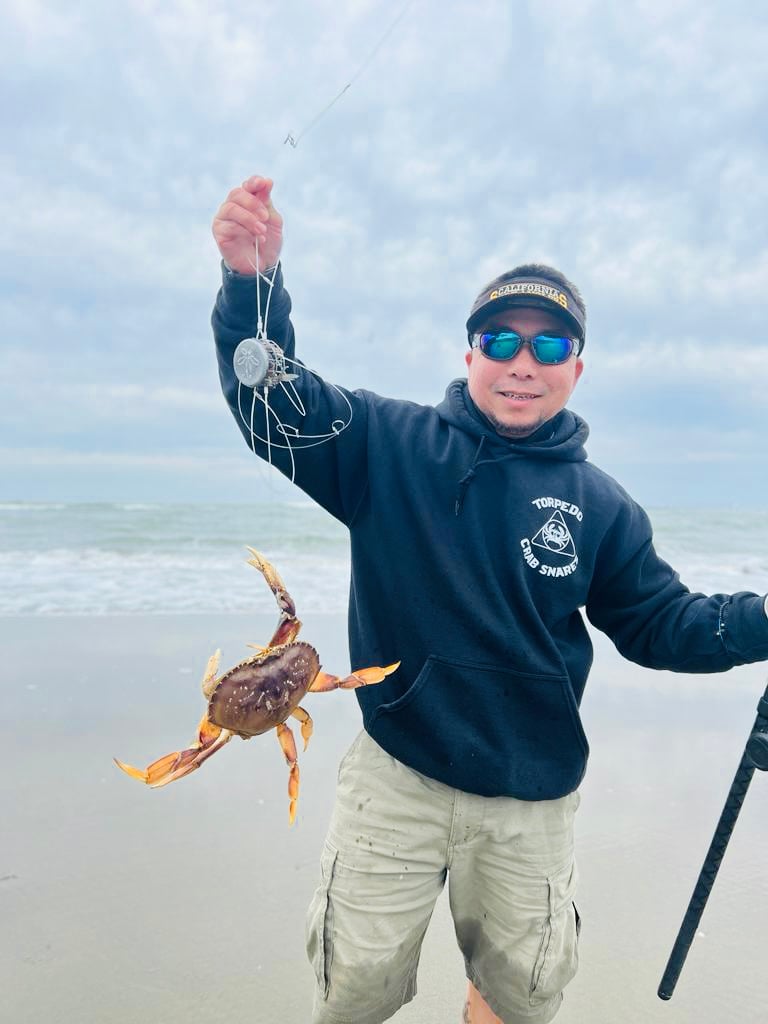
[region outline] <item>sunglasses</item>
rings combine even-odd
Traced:
[[[580,341],[565,335],[542,333],[529,337],[512,330],[501,329],[496,331],[489,331],[472,334],[472,345],[480,350],[487,358],[498,361],[506,361],[515,357],[524,344],[528,345],[536,361],[544,365],[556,365],[566,362],[574,352],[578,354],[581,348]]]

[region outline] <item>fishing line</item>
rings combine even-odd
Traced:
[[[359,78],[372,62],[380,49],[416,0],[408,0],[370,52],[356,72],[335,97],[312,118],[299,133],[295,135],[289,131],[282,145],[288,144],[294,149],[298,146],[299,142],[330,110]]]

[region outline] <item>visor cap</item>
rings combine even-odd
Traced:
[[[520,306],[542,308],[561,316],[570,326],[580,340],[582,349],[585,338],[585,314],[582,301],[577,301],[578,292],[568,282],[550,279],[539,274],[521,274],[516,271],[509,271],[495,279],[483,288],[473,304],[466,326],[471,344],[471,336],[488,317],[501,310]]]

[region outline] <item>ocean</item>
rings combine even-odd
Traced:
[[[255,570],[245,564],[247,543],[259,548],[276,566],[301,610],[345,613],[349,586],[349,549],[346,529],[316,505],[302,499],[262,504],[78,504],[7,502],[0,504],[0,616],[27,615],[197,614],[274,611],[274,599]],[[659,508],[650,510],[658,552],[674,566],[690,589],[705,592],[768,591],[768,509]]]

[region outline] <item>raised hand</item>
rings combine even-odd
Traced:
[[[232,189],[214,217],[212,231],[222,257],[233,270],[245,274],[254,274],[258,258],[258,269],[262,271],[277,264],[282,244],[283,219],[272,204],[271,195],[273,184],[271,179],[253,175],[240,186]]]

